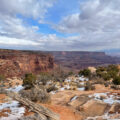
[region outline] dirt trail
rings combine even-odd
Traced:
[[[70,108],[64,106],[54,105],[43,105],[45,106],[52,110],[53,111],[59,114],[60,116],[60,120],[82,120],[82,116],[81,115]]]

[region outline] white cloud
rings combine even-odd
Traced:
[[[119,41],[120,35],[120,23],[119,25],[120,17],[120,0],[87,0],[81,3],[80,6],[80,12],[66,16],[62,19],[58,25],[53,26],[56,30],[65,34],[72,34],[74,33],[78,35],[76,35],[68,37],[59,37],[55,34],[48,34],[48,35],[37,32],[39,31],[39,27],[37,26],[31,26],[26,23],[25,22],[22,17],[17,16],[21,15],[27,18],[32,18],[38,21],[38,23],[49,24],[49,21],[44,21],[45,14],[47,13],[48,9],[49,8],[53,6],[55,1],[58,1],[56,0],[0,0],[0,44],[12,47],[16,46],[18,47],[22,46],[26,49],[27,48],[32,49],[54,50],[96,50],[111,49],[120,48],[120,39]]]
[[[87,1],[80,4],[80,12],[67,16],[62,19],[58,25],[54,25],[54,28],[59,31],[65,33],[76,33],[80,35],[75,36],[75,38],[73,41],[72,47],[75,49],[83,50],[94,50],[113,49],[120,48],[120,25],[119,23],[120,19],[120,0],[87,0]]]
[[[15,45],[41,45],[33,41],[22,39],[12,38],[1,36],[0,37],[0,44],[4,44]]]
[[[16,15],[21,15],[26,17],[26,18],[30,17],[37,20],[39,23],[40,19],[42,22],[43,20],[48,8],[52,7],[55,1],[56,0],[8,0],[1,0],[0,3],[0,44],[2,45],[13,46],[13,49],[15,45],[17,46],[18,44],[18,47],[23,45],[24,46],[30,45],[33,46],[38,46],[40,50],[42,47],[47,42],[45,41],[49,41],[49,36],[43,35],[42,33],[38,33],[39,27],[37,26],[32,26],[26,23],[25,22],[23,18],[16,17],[18,16]],[[46,36],[46,39],[42,39],[45,38]],[[31,47],[30,48],[31,50]]]
[[[82,33],[90,32],[109,31],[118,29],[120,26],[120,25],[116,23],[119,23],[120,17],[120,6],[117,6],[120,2],[119,0],[116,0],[115,2],[112,0],[88,0],[88,2],[82,3],[80,8],[81,12],[79,13],[74,14],[64,17],[62,21],[60,22],[58,26],[56,26],[57,29],[62,32],[75,33]]]
[[[8,0],[10,1],[6,0],[0,0],[0,12],[4,14],[11,15],[13,16],[17,14],[20,14],[26,17],[33,17],[35,19],[39,18],[43,18],[45,14],[46,13],[48,8],[53,6],[53,2],[54,4],[55,0]]]

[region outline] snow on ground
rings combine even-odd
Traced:
[[[60,91],[64,91],[65,89],[63,86],[61,89],[60,87]]]
[[[96,93],[92,95],[89,95],[89,97],[94,97],[95,100],[101,100],[106,103],[111,104],[116,103],[120,103],[120,97],[119,97],[114,94],[109,95],[109,93]],[[102,96],[102,100],[101,98]],[[118,100],[118,98],[119,98],[119,99]]]
[[[85,87],[80,87],[82,88],[77,88],[77,90],[82,91],[86,90],[85,89]]]
[[[0,106],[0,111],[2,111],[4,109],[10,109],[11,111],[11,113],[7,113],[8,115],[8,117],[4,117],[0,118],[0,120],[18,120],[19,117],[20,119],[21,115],[22,117],[25,111],[25,108],[23,107],[19,107],[19,102],[17,101],[13,101],[15,100],[5,103],[1,103]],[[24,89],[24,87],[20,85],[18,86],[13,87],[15,88],[11,88],[7,89],[7,90],[15,92],[19,92],[20,90]]]
[[[71,82],[71,79],[65,79],[65,82]]]
[[[7,113],[8,115],[8,117],[4,117],[0,118],[0,120],[18,120],[19,117],[20,119],[21,115],[22,117],[25,111],[25,108],[23,107],[19,107],[19,102],[17,101],[12,101],[10,102],[0,104],[0,111],[2,111],[4,109],[10,109],[11,111],[11,113]]]
[[[78,97],[79,96],[75,96],[70,100],[72,101],[76,100]]]
[[[119,97],[117,93],[112,93],[111,95],[108,91],[107,93],[96,93],[92,95],[89,95],[90,99],[91,98],[93,97],[95,100],[99,100],[103,101],[103,102],[111,105],[115,103],[120,103],[120,95]],[[111,120],[120,120],[120,115],[119,118],[118,117],[117,119],[113,117],[118,113],[113,114],[105,113],[103,116],[89,117],[85,120],[98,120],[100,117],[100,119]]]
[[[85,83],[84,82],[80,82],[81,85],[85,85]]]
[[[7,90],[15,92],[18,92],[24,89],[25,88],[21,85],[17,86],[13,87],[15,88],[11,88],[7,89]]]
[[[80,76],[79,79],[81,81],[89,81],[89,79],[84,77],[85,76]]]

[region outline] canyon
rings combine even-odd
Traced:
[[[0,53],[0,75],[7,77],[5,80],[0,82],[0,120],[31,120],[35,119],[42,120],[49,120],[47,119],[56,120],[109,120],[120,119],[120,96],[119,85],[114,85],[111,80],[107,81],[97,76],[97,67],[93,67],[95,70],[90,74],[95,76],[91,77],[87,76],[87,77],[74,73],[68,76],[68,74],[65,78],[61,75],[65,75],[61,71],[53,77],[53,75],[44,74],[40,76],[40,72],[46,72],[53,71],[55,75],[58,71],[55,72],[55,67],[63,66],[62,70],[66,70],[63,68],[67,68],[70,70],[78,70],[92,66],[104,66],[109,67],[104,70],[109,73],[110,66],[105,65],[112,64],[120,64],[120,59],[115,57],[108,56],[103,52],[64,52],[32,51],[7,50],[2,50],[1,48]],[[22,76],[27,73],[31,73],[38,74],[38,82],[34,84],[33,88],[26,89],[24,82],[24,78]],[[120,69],[117,65],[118,71],[120,74]],[[113,73],[114,71],[113,67],[112,69]],[[89,89],[85,88],[92,87]]]
[[[39,72],[48,71],[52,69],[53,69],[54,65],[53,57],[50,55],[42,52],[36,53],[35,53],[31,51],[26,51],[10,50],[0,50],[0,74],[5,76],[6,77],[10,77],[19,76],[23,75],[27,73],[36,73],[38,74]]]
[[[83,51],[50,51],[52,52],[47,52],[53,55],[54,57],[55,63],[60,65],[64,67],[72,70],[72,69],[76,70],[74,69],[78,70],[86,68],[90,66],[94,66],[95,67],[99,66],[103,66],[111,64],[119,64],[120,62],[120,58],[116,57],[111,57],[113,56],[108,55],[104,52],[89,52],[85,51],[87,52]]]
[[[19,76],[23,75],[27,73],[33,73],[38,74],[41,72],[48,72],[52,70],[53,70],[54,66],[61,66],[66,69],[63,70],[78,70],[83,69],[92,66],[94,67],[99,66],[104,66],[110,64],[120,64],[120,58],[114,57],[107,55],[103,52],[90,52],[72,51],[30,51],[14,50],[10,50],[0,49],[0,75],[2,75],[6,77],[10,77]]]

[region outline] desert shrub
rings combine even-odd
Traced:
[[[74,74],[71,70],[69,73],[68,71],[68,76],[70,76]]]
[[[12,83],[11,82],[8,84],[10,88],[11,86],[12,88]]]
[[[74,87],[73,86],[73,90],[76,90],[78,88]]]
[[[91,90],[95,90],[95,86],[94,86],[89,82],[87,82],[85,86],[85,89],[86,91]]]
[[[91,71],[89,69],[86,69],[82,70],[79,72],[79,75],[83,76],[82,75],[86,77],[89,77],[91,75]]]
[[[120,76],[116,76],[115,78],[114,76],[113,83],[116,85],[120,85]]]
[[[80,88],[85,86],[78,83],[77,86],[77,88]]]
[[[106,71],[106,67],[99,67],[98,66],[97,71],[101,71],[102,72]]]
[[[113,78],[117,76],[119,71],[118,67],[115,65],[109,65],[107,68],[107,73],[111,76],[109,77]]]
[[[52,79],[52,77],[49,73],[45,72],[41,72],[38,76],[37,79],[37,83],[38,85],[41,81],[42,85],[46,85],[47,82]]]
[[[53,85],[54,86],[49,86],[51,87],[47,88],[47,92],[49,92],[58,90],[58,88]]]
[[[118,73],[115,71],[111,71],[113,70],[109,71],[108,70],[108,74],[110,78],[112,78],[116,77]]]
[[[105,82],[107,83],[104,83],[105,88],[106,87],[109,87],[109,83]]]
[[[103,73],[102,75],[101,73],[101,76],[105,81],[110,80],[111,76],[111,75],[107,73]]]
[[[106,70],[106,68],[104,67],[98,67],[96,71],[96,75],[100,77],[102,77],[102,75]]]
[[[32,101],[36,102],[45,103],[49,103],[51,100],[50,95],[42,88],[43,89],[32,88],[28,90],[24,90],[20,91],[21,96],[24,98],[26,98]]]
[[[0,82],[3,82],[5,79],[6,78],[2,75],[0,75]]]
[[[119,70],[117,66],[118,65],[110,65],[107,67],[107,71],[113,71],[117,73],[119,72]]]
[[[104,84],[104,82],[105,82],[103,78],[96,77],[98,78],[94,79],[93,83],[96,84]]]
[[[56,82],[64,82],[64,80],[68,77],[68,73],[61,68],[58,68],[54,70],[52,74],[52,80]]]
[[[110,65],[107,67],[101,67],[97,68],[96,73],[96,75],[102,78],[106,81],[106,80],[110,80],[112,78],[116,77],[118,74],[119,70],[117,66],[115,65]]]
[[[25,88],[29,88],[33,87],[34,83],[35,85],[36,80],[36,76],[34,74],[30,73],[29,74],[25,74],[25,78],[23,80],[23,86],[27,87]]]
[[[116,85],[112,85],[111,88],[115,90],[120,90],[120,86]]]

